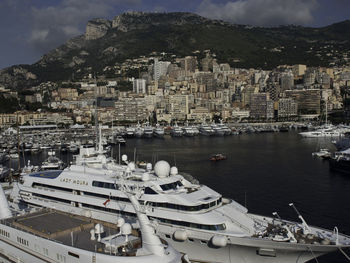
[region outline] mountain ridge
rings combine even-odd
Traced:
[[[101,73],[104,67],[111,66],[128,58],[133,58],[149,54],[154,51],[171,53],[180,56],[190,55],[195,50],[203,51],[209,49],[216,54],[219,62],[226,62],[235,67],[271,68],[283,64],[306,64],[310,66],[327,66],[335,60],[337,53],[331,50],[344,52],[350,55],[350,19],[324,27],[316,28],[297,26],[292,25],[267,28],[232,24],[218,20],[213,20],[194,14],[185,12],[161,13],[129,12],[117,16],[110,20],[99,18],[87,21],[85,34],[73,38],[42,56],[40,60],[31,65],[16,65],[0,70],[0,83],[10,88],[19,89],[46,81],[61,81],[69,79],[73,74],[81,76],[89,72],[96,72]]]

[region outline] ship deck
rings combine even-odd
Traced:
[[[108,244],[99,242],[97,240],[97,234],[95,240],[91,240],[91,236],[90,231],[94,228],[97,223],[103,225],[104,230],[104,234],[101,234],[101,238],[106,237],[119,233],[119,229],[116,225],[93,219],[81,216],[74,215],[54,210],[45,209],[32,213],[11,218],[6,220],[6,224],[37,236],[55,241],[64,245],[71,246],[93,252],[110,254],[110,250],[107,249]],[[141,244],[139,237],[139,233],[133,229],[132,235],[128,238],[132,241],[133,249],[133,253]],[[130,242],[125,244],[125,238],[119,236],[117,239],[119,243],[117,247],[128,246],[130,247]],[[121,255],[125,253],[125,248],[121,254],[119,249],[113,253]]]

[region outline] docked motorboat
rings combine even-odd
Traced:
[[[195,136],[195,134],[191,126],[185,126],[181,129],[183,130],[183,135],[187,137],[191,137]]]
[[[215,131],[212,129],[213,128],[204,122],[200,125],[199,130],[200,134],[206,136],[211,136],[215,134]]]
[[[331,158],[331,154],[332,154],[330,150],[325,148],[321,148],[319,151],[315,152],[312,153],[312,156],[318,157],[323,159],[327,159]]]
[[[155,129],[153,131],[155,137],[160,138],[164,138],[164,128],[157,123]]]
[[[145,124],[143,130],[143,137],[148,138],[152,138],[153,136],[153,128],[148,122],[146,123]]]
[[[131,138],[135,136],[135,132],[136,128],[134,127],[127,127],[126,130],[126,137]]]
[[[173,126],[170,134],[172,135],[170,136],[177,137],[181,137],[183,135],[183,131],[178,125],[176,121],[174,126]]]
[[[326,137],[335,138],[343,136],[342,130],[336,129],[338,128],[332,125],[328,125],[312,131],[303,132],[299,133],[302,137],[309,138],[321,138]]]
[[[221,122],[216,124],[218,128],[219,127],[224,133],[224,135],[231,135],[232,133],[231,127],[230,129],[227,125],[224,124],[222,120],[219,121]]]
[[[216,136],[224,136],[225,134],[225,132],[221,127],[214,123],[212,123],[211,126],[212,130],[213,129],[215,137]]]
[[[192,125],[191,127],[195,136],[199,135],[199,133],[200,133],[198,128],[196,127],[198,126]]]
[[[126,144],[126,140],[121,136],[117,136],[115,140],[116,144],[121,144],[122,145]]]
[[[42,163],[40,167],[40,170],[62,170],[65,166],[64,162],[55,156],[55,150],[54,152],[53,150],[48,152],[48,158],[44,161]]]
[[[139,138],[143,137],[144,131],[144,130],[139,123],[136,125],[135,132],[135,137]]]

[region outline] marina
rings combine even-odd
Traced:
[[[346,222],[340,218],[334,218],[331,213],[333,207],[318,206],[304,201],[303,196],[309,198],[317,204],[320,203],[309,196],[308,189],[318,187],[322,189],[316,197],[321,198],[323,204],[328,203],[334,199],[333,195],[346,194],[342,191],[336,192],[324,179],[347,180],[340,175],[330,173],[327,163],[311,157],[311,153],[319,143],[319,139],[304,139],[294,131],[287,133],[270,133],[244,134],[240,136],[220,137],[203,136],[195,137],[185,137],[175,140],[168,136],[161,140],[155,139],[149,140],[129,139],[127,146],[122,148],[121,152],[140,160],[157,160],[164,159],[177,164],[180,170],[191,174],[202,183],[207,184],[214,188],[225,192],[224,196],[233,198],[242,204],[247,205],[250,211],[266,215],[270,214],[275,211],[291,220],[295,220],[295,214],[291,213],[288,203],[293,201],[309,223],[327,228],[331,228],[336,225],[342,233],[347,233]],[[210,154],[211,148],[224,153],[228,156],[228,163],[224,162],[216,164],[207,161]],[[299,154],[295,162],[303,165],[303,169],[292,164],[294,160],[288,160],[291,153]],[[339,207],[347,207],[345,198],[337,200]],[[267,184],[274,189],[273,193],[267,191],[263,186]],[[331,140],[326,140],[321,142],[332,148]],[[40,161],[40,154],[33,155],[37,160],[32,159],[33,163]],[[340,262],[345,262],[339,251],[336,255]],[[117,149],[114,149],[114,156],[118,161]],[[332,227],[330,219],[336,219]],[[282,141],[286,147],[280,149]],[[263,200],[264,208],[259,205]],[[249,166],[254,161],[254,168]],[[293,191],[298,186],[299,192]],[[341,209],[345,214],[347,209]],[[339,211],[333,211],[333,213],[339,214]],[[167,145],[166,150],[161,146]],[[70,158],[69,154],[64,157]],[[276,157],[273,153],[277,153]]]
[[[308,222],[331,230],[336,225],[342,233],[346,233],[340,225],[346,227],[346,223],[339,219],[338,223],[332,226],[327,218],[317,216],[318,212],[311,208],[311,212],[304,207],[305,202],[293,195],[293,189],[305,185],[314,177],[315,182],[308,187],[313,188],[320,182],[320,178],[312,176],[319,176],[320,170],[325,169],[320,173],[326,176],[333,176],[325,162],[312,158],[310,153],[321,144],[330,148],[334,147],[330,138],[304,138],[296,132],[291,131],[286,133],[266,133],[242,134],[238,136],[194,136],[177,139],[165,135],[161,141],[155,137],[147,140],[141,140],[137,138],[128,138],[127,146],[121,148],[117,145],[111,148],[111,153],[116,160],[115,164],[104,161],[98,156],[106,153],[102,148],[102,132],[100,137],[101,145],[95,156],[93,148],[80,148],[81,157],[73,159],[71,151],[63,152],[56,148],[57,156],[69,165],[74,160],[82,165],[85,163],[99,168],[99,164],[106,163],[111,170],[118,166],[118,162],[126,160],[120,156],[127,153],[136,163],[140,160],[151,160],[153,165],[159,160],[163,159],[175,164],[182,171],[192,175],[202,183],[216,187],[226,192],[226,196],[234,199],[254,212],[258,209],[257,214],[268,215],[276,211],[288,220],[295,221],[295,214],[291,214],[286,209],[291,201],[296,204]],[[34,154],[30,152],[23,152],[26,160],[30,160],[30,165],[37,166],[46,159],[50,151],[46,148],[42,151]],[[283,159],[290,157],[292,152],[299,156],[304,156],[304,160],[298,159],[294,160],[305,164],[304,169],[296,171],[291,168]],[[218,152],[224,152],[228,162],[208,162],[208,157],[213,149]],[[272,184],[275,193],[264,192],[264,185],[269,189]],[[267,198],[264,209],[258,205],[261,200]],[[344,262],[344,257],[338,252],[335,257],[339,258],[339,262]],[[310,165],[305,162],[313,163],[315,170],[309,171]],[[16,160],[11,160],[11,166],[16,167]],[[250,162],[254,162],[254,168],[250,167]],[[328,194],[334,194],[330,188]],[[292,184],[296,178],[297,185]],[[320,224],[324,218],[325,225]],[[335,175],[337,179],[343,175]],[[300,179],[300,173],[305,177]],[[270,167],[277,167],[274,174],[274,169]],[[241,176],[248,173],[248,177]],[[281,185],[274,185],[279,181]],[[326,198],[323,202],[330,202]],[[280,149],[282,141],[284,146]],[[309,217],[314,214],[316,218]],[[277,153],[278,158],[272,153]],[[328,208],[324,213],[328,214]],[[346,207],[346,203],[341,204]],[[271,208],[268,212],[266,208]],[[281,196],[280,189],[283,193]]]

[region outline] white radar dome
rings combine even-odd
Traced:
[[[146,165],[146,169],[147,171],[151,171],[152,169],[152,164],[151,163],[147,163]]]
[[[121,230],[122,235],[130,235],[132,231],[132,228],[130,224],[128,223],[126,223],[122,225]]]
[[[127,162],[128,158],[127,155],[123,154],[122,156],[122,160],[123,162]]]
[[[155,173],[159,178],[163,178],[169,176],[170,171],[170,167],[169,163],[163,160],[159,161],[155,164],[154,169]]]
[[[125,224],[125,219],[123,218],[118,218],[117,223],[117,227],[120,227]]]
[[[144,181],[145,182],[150,180],[150,176],[149,173],[143,173],[142,176],[142,181]]]
[[[178,173],[178,168],[174,166],[172,168],[171,166],[170,173],[172,175],[177,175]]]
[[[128,168],[132,171],[134,171],[136,167],[135,163],[134,162],[130,162],[129,164],[128,162]]]

